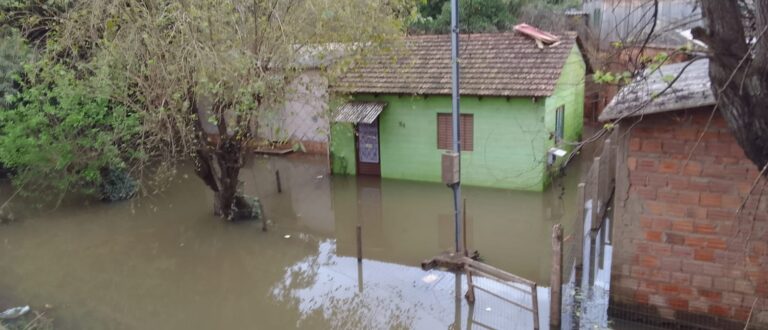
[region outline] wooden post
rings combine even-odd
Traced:
[[[462,228],[462,232],[463,230],[462,237],[463,241],[464,253],[465,256],[470,256],[468,255],[467,236],[467,228],[466,207],[466,199],[464,199],[463,202],[462,213],[463,211],[462,220],[463,221]]]
[[[551,285],[550,290],[550,329],[560,329],[561,319],[561,309],[562,299],[561,295],[562,287],[562,264],[563,254],[562,250],[563,240],[563,230],[561,224],[555,224],[553,228],[552,237],[552,247],[553,251],[551,277],[550,281]]]
[[[474,304],[475,300],[475,288],[473,282],[471,271],[469,267],[470,266],[465,265],[464,268],[467,277],[468,289],[467,294],[466,292],[465,297],[469,304]]]
[[[602,172],[601,163],[601,157],[595,157],[592,167],[593,167],[593,177],[591,177],[589,197],[588,198],[592,200],[592,212],[590,220],[591,224],[591,229],[599,228],[600,223],[599,222],[601,210],[603,206],[600,199],[601,193],[601,170]]]
[[[363,260],[362,253],[362,229],[361,225],[358,224],[356,228],[357,244],[357,257],[358,263],[362,263],[362,258]]]
[[[267,220],[262,210],[262,231],[265,232],[267,231]]]
[[[536,330],[540,329],[539,320],[539,312],[538,299],[537,286],[538,285],[534,284],[531,286],[532,294],[532,302],[533,318],[534,330]]]
[[[280,174],[279,170],[276,170],[275,174],[276,178],[276,182],[277,188],[278,193],[282,193],[282,189],[281,184]]]

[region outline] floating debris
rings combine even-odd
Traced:
[[[422,281],[428,284],[431,284],[437,281],[440,277],[434,274],[428,274],[422,278]]]
[[[284,235],[284,238],[287,239],[291,238],[291,235]]]
[[[8,320],[15,319],[22,316],[30,311],[30,307],[28,306],[24,306],[20,307],[17,307],[8,309],[0,313],[0,319],[4,320]]]

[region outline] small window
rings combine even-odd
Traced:
[[[445,150],[452,150],[453,146],[452,145],[452,114],[448,113],[437,113],[437,139],[438,149]],[[460,118],[460,131],[461,151],[473,151],[473,139],[474,133],[473,114],[462,114]]]
[[[565,122],[564,113],[564,106],[559,106],[556,110],[555,134],[555,138],[556,143],[561,143],[564,139],[564,120]]]

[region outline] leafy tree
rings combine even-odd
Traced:
[[[512,14],[516,9],[518,2],[514,0],[459,0],[459,11],[460,31],[467,33],[472,33],[495,32],[507,30],[514,22]],[[450,1],[444,0],[429,1],[420,6],[420,16],[411,23],[411,32],[418,33],[449,33],[451,17]]]
[[[18,86],[19,76],[22,70],[22,63],[26,62],[29,58],[30,54],[29,50],[20,36],[14,29],[7,28],[5,29],[0,29],[0,109],[5,109],[8,105],[7,99],[18,92],[19,84]]]
[[[138,118],[125,108],[110,101],[110,91],[101,85],[98,77],[86,80],[76,80],[75,73],[64,66],[42,62],[27,65],[27,80],[21,93],[7,98],[12,105],[0,113],[0,162],[16,170],[12,180],[20,187],[25,187],[27,191],[63,192],[69,190],[76,190],[97,194],[96,188],[101,186],[102,174],[105,169],[124,169],[132,155],[125,150],[130,150],[129,144],[138,132]]]
[[[72,173],[84,174],[86,182],[94,180],[95,169],[118,165],[138,177],[149,177],[156,181],[173,174],[178,162],[194,159],[199,177],[215,192],[215,213],[229,219],[236,218],[247,199],[238,192],[239,174],[247,148],[259,118],[283,105],[287,82],[301,72],[301,59],[347,54],[337,65],[325,68],[324,73],[331,79],[364,54],[397,39],[402,30],[402,18],[412,14],[409,0],[226,0],[80,0],[73,4],[69,2],[64,14],[27,20],[23,11],[8,14],[22,31],[33,31],[39,22],[46,22],[45,63],[31,72],[44,72],[45,79],[32,80],[20,104],[32,103],[34,94],[44,95],[42,103],[18,108],[18,114],[28,111],[37,116],[13,116],[15,130],[2,132],[9,150],[16,143],[28,143],[34,134],[53,129],[66,146],[76,146],[73,150],[92,150],[95,158],[82,160],[83,165],[66,168]],[[14,164],[43,177],[52,174],[43,163],[51,159],[32,152],[7,156]],[[56,126],[60,121],[67,119],[76,107],[85,107],[88,113],[81,116],[93,119],[84,126],[94,131],[83,132],[78,125]],[[117,118],[129,118],[137,125],[114,130]],[[79,186],[63,177],[56,185],[60,187]],[[72,87],[83,93],[77,98],[60,86]],[[128,156],[114,155],[114,145],[128,152]],[[32,17],[56,11],[32,11]],[[129,135],[130,144],[120,144]],[[21,130],[30,125],[37,130]],[[29,0],[38,4],[43,0]],[[67,74],[57,75],[63,69]]]

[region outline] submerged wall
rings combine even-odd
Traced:
[[[541,191],[544,187],[546,160],[545,142],[549,134],[544,127],[543,101],[534,102],[529,98],[490,98],[462,97],[462,114],[474,114],[474,150],[462,152],[462,183],[477,186]],[[418,181],[441,182],[441,152],[437,145],[437,113],[451,113],[451,99],[447,96],[401,96],[389,95],[383,96],[361,95],[355,99],[385,101],[388,105],[380,116],[381,177]],[[334,173],[352,174],[355,162],[354,153],[354,136],[342,127],[347,124],[334,124],[332,154]],[[346,171],[338,171],[342,168],[337,162],[347,164]]]

